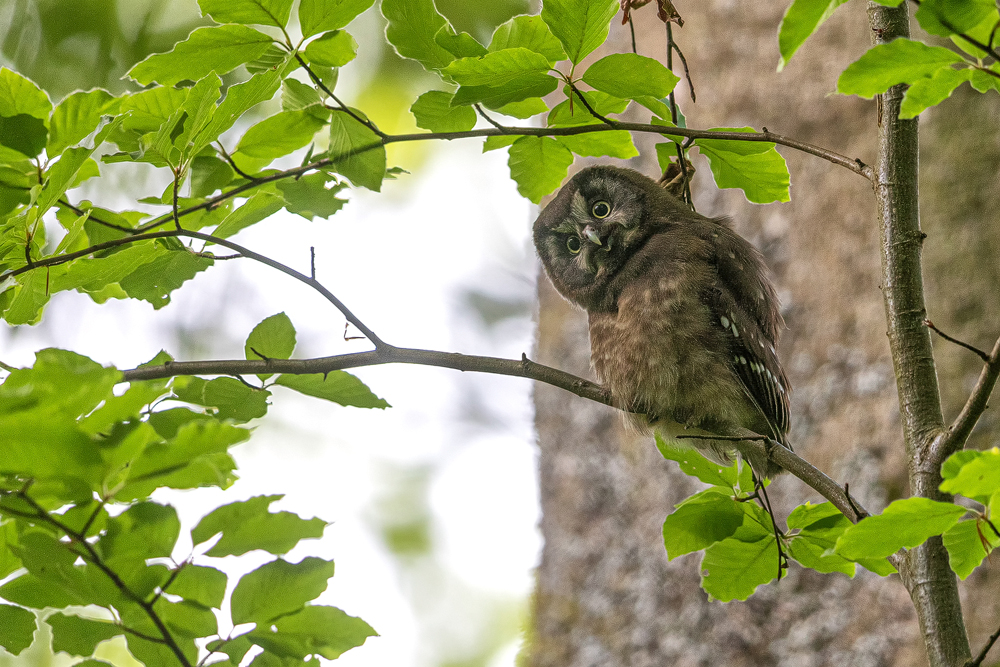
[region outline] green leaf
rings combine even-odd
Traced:
[[[225,161],[212,156],[198,156],[192,160],[190,172],[191,193],[192,197],[199,198],[208,197],[228,185],[235,177],[235,173],[231,166]]]
[[[832,518],[841,517],[846,519],[838,509],[830,502],[826,502],[815,505],[809,502],[794,508],[786,520],[789,529],[807,529],[817,524],[818,522],[827,521]]]
[[[301,32],[305,38],[321,32],[343,28],[347,26],[354,18],[369,8],[374,4],[374,0],[301,0],[298,12]]]
[[[656,444],[662,456],[666,459],[676,461],[684,473],[697,478],[704,483],[735,490],[738,477],[737,467],[735,463],[727,466],[710,461],[687,444],[681,444],[676,441],[665,441],[659,433],[656,433]]]
[[[985,93],[991,90],[1000,92],[1000,78],[986,73],[985,71],[978,69],[973,69],[970,78],[970,84],[977,92]],[[1000,67],[997,63],[993,63],[988,69],[993,72],[1000,74]]]
[[[293,0],[198,0],[203,15],[210,15],[219,23],[256,24],[273,26],[282,28],[287,25],[291,7]]]
[[[274,39],[256,30],[242,25],[224,25],[199,28],[192,32],[187,39],[176,44],[170,52],[148,56],[129,71],[128,76],[142,85],[150,85],[154,80],[165,86],[170,86],[184,80],[197,80],[214,71],[219,77],[246,63],[260,57],[271,45]],[[217,0],[227,4],[229,0]]]
[[[608,55],[595,62],[587,69],[582,78],[584,82],[596,89],[615,97],[633,99],[647,97],[666,98],[680,79],[656,60],[635,54],[626,53]]]
[[[48,132],[44,121],[27,114],[18,114],[14,116],[0,116],[0,146],[17,151],[21,156],[31,158],[39,155],[46,145]]]
[[[968,28],[961,32],[982,44],[989,44],[994,27],[1000,22],[1000,13],[995,7],[976,25]],[[962,37],[954,34],[951,38],[952,42],[966,53],[978,59],[983,59],[987,57],[987,53],[978,48]],[[974,4],[979,5],[976,1]]]
[[[456,105],[480,103],[491,109],[499,109],[511,103],[531,98],[543,97],[556,89],[558,85],[558,80],[546,73],[535,72],[521,76],[501,86],[461,86],[455,94],[452,104]]]
[[[518,140],[521,137],[517,135],[499,135],[495,136],[490,136],[485,139],[483,147],[483,152],[501,149],[510,146]]]
[[[417,60],[429,71],[441,70],[454,60],[453,55],[437,43],[435,38],[439,30],[447,24],[447,20],[438,12],[432,0],[383,0],[381,5],[382,13],[387,20],[386,37],[401,57]]]
[[[32,644],[34,632],[36,628],[36,619],[35,614],[26,609],[10,605],[0,604],[0,646],[10,653],[16,655]]]
[[[520,194],[536,204],[546,195],[554,191],[566,177],[569,167],[573,162],[572,153],[553,138],[543,137],[523,136],[513,143],[510,149],[508,163],[512,177],[515,181]]]
[[[451,132],[472,130],[476,123],[476,113],[471,107],[465,106],[451,107],[453,93],[438,91],[430,91],[421,95],[409,109],[416,119],[417,126],[434,132]]]
[[[109,430],[115,423],[136,420],[143,409],[168,393],[166,380],[155,380],[142,382],[133,382],[123,394],[111,396],[105,399],[102,405],[84,418],[80,420],[79,425],[87,432],[95,435]]]
[[[958,86],[972,78],[974,70],[970,69],[963,69],[957,70],[950,67],[942,67],[933,76],[916,80],[907,90],[899,114],[900,119],[914,118],[927,108],[934,106],[947,99]]]
[[[314,87],[300,82],[294,79],[285,79],[282,83],[282,94],[281,99],[283,111],[298,111],[322,103],[318,90]]]
[[[790,556],[804,567],[810,568],[825,574],[837,572],[853,577],[856,570],[856,564],[837,555],[826,553],[832,545],[822,541],[818,541],[807,536],[796,536],[786,545]]]
[[[476,57],[485,55],[488,51],[476,39],[466,32],[456,33],[453,27],[449,24],[445,24],[439,29],[434,38],[436,43],[457,58]]]
[[[232,471],[236,465],[226,452],[229,447],[249,438],[249,431],[185,410],[173,410],[156,413],[150,419],[159,434],[167,438],[169,442],[149,444],[129,466],[127,483],[115,497],[120,500],[145,497],[155,489],[163,487],[183,489],[210,486],[228,487],[233,482]],[[179,426],[169,420],[182,421]],[[178,420],[185,416],[189,421]]]
[[[962,580],[966,579],[988,554],[986,547],[991,551],[1000,545],[1000,538],[996,535],[985,521],[978,519],[961,521],[944,532],[942,538],[944,545],[948,552],[951,568]]]
[[[535,97],[525,99],[509,103],[496,108],[495,110],[499,113],[521,119],[526,119],[549,110],[549,108],[541,98]]]
[[[922,28],[930,34],[947,37],[959,33],[966,33],[985,20],[989,19],[996,20],[997,8],[994,0],[923,0],[916,10],[915,17]]]
[[[663,537],[669,560],[685,554],[704,549],[733,535],[743,522],[745,514],[743,506],[728,495],[724,495],[713,489],[689,497],[674,512],[668,515],[663,525]]]
[[[541,17],[553,34],[562,44],[565,52],[574,65],[579,63],[586,56],[607,40],[611,21],[619,9],[619,0],[547,0],[542,6]]]
[[[197,638],[218,635],[218,624],[215,614],[209,609],[199,604],[186,600],[178,602],[172,602],[161,596],[154,602],[153,610],[163,621],[172,634],[190,638]]]
[[[296,342],[296,331],[287,315],[282,312],[264,319],[254,327],[245,344],[245,355],[248,360],[257,359],[289,359],[294,350]],[[270,374],[258,377],[265,380]]]
[[[386,154],[384,145],[380,137],[368,127],[347,113],[341,111],[333,113],[330,125],[330,134],[329,155],[334,161],[330,169],[346,177],[356,186],[365,187],[376,192],[380,190],[386,171]],[[359,111],[351,109],[361,117],[365,118]]]
[[[333,30],[322,35],[308,44],[305,50],[306,55],[311,63],[332,67],[341,67],[355,58],[357,54],[358,44],[350,34],[341,30]]]
[[[758,526],[744,526],[735,536],[716,543],[707,548],[701,564],[702,576],[702,588],[713,598],[726,602],[736,599],[746,600],[758,586],[774,579],[778,573],[778,553],[774,536]]]
[[[167,591],[172,595],[176,595],[207,608],[220,608],[224,600],[228,579],[225,573],[215,568],[184,563],[180,567],[170,581]]]
[[[827,20],[840,5],[845,4],[848,0],[793,0],[785,14],[779,29],[779,50],[781,58],[778,67],[779,72],[785,67],[799,47]]]
[[[335,659],[348,650],[363,644],[367,638],[378,634],[365,621],[347,614],[335,607],[310,605],[293,614],[280,618],[269,627],[260,626],[247,635],[267,652],[286,659],[302,659],[310,655],[318,655],[331,660]]]
[[[114,568],[128,565],[134,562],[142,562],[148,559],[170,557],[180,532],[180,523],[175,509],[171,506],[148,502],[143,502],[130,507],[120,515],[109,518],[106,535],[99,541],[101,554],[108,565]]]
[[[279,559],[267,563],[242,577],[235,587],[231,597],[232,620],[236,624],[251,622],[263,624],[285,615],[298,611],[308,602],[319,596],[327,587],[327,583],[334,573],[334,562],[308,556],[296,564]]]
[[[267,70],[256,74],[247,81],[235,85],[229,88],[224,99],[218,106],[210,122],[199,136],[198,141],[203,145],[210,143],[235,124],[238,119],[247,111],[260,103],[271,99],[280,86],[281,76],[278,71]]]
[[[347,187],[346,183],[339,181],[333,176],[325,172],[318,172],[295,179],[287,179],[279,182],[275,185],[283,197],[285,208],[290,212],[311,220],[317,217],[327,218],[337,212],[346,204],[347,200],[336,197],[337,193]]]
[[[520,78],[547,72],[550,66],[545,57],[526,48],[518,47],[490,53],[480,57],[463,58],[456,60],[443,69],[443,73],[449,76],[457,83],[463,86],[485,86],[494,88],[504,86]]]
[[[958,470],[954,470],[953,466],[949,466],[947,461],[942,471],[945,478],[940,487],[942,491],[953,494],[960,494],[970,498],[985,500],[1000,490],[1000,449],[995,447],[989,450],[973,452],[965,452],[966,456],[956,460],[964,462]],[[949,461],[957,457],[953,455]]]
[[[574,99],[572,103],[567,99],[553,108],[548,117],[547,121],[548,127],[568,127],[581,125],[594,124],[599,122],[578,99]],[[599,91],[579,91],[594,110],[599,114],[606,117],[612,114],[622,113],[628,105],[629,100],[611,96]]]
[[[386,401],[373,394],[367,386],[356,377],[344,371],[331,371],[325,375],[321,374],[295,375],[284,374],[278,377],[275,384],[287,387],[307,395],[331,401],[346,406],[383,409],[391,406]]]
[[[550,65],[567,58],[566,54],[560,42],[552,33],[541,17],[537,16],[517,16],[500,25],[493,34],[488,50],[492,52],[507,49],[522,47],[543,55]]]
[[[170,293],[199,272],[205,270],[214,263],[211,258],[199,256],[185,249],[177,251],[165,251],[152,261],[142,265],[120,281],[121,287],[130,297],[147,301],[157,310],[170,303]]]
[[[941,68],[962,61],[961,56],[943,47],[929,46],[913,40],[899,38],[887,44],[875,46],[844,70],[838,79],[837,90],[843,94],[853,94],[868,98],[885,92],[894,85],[904,83],[911,84],[922,78],[932,76]]]
[[[578,155],[592,157],[612,157],[622,159],[627,159],[638,156],[639,153],[634,144],[630,132],[622,130],[589,133],[570,136],[556,137],[559,143]]]
[[[836,553],[851,560],[863,558],[885,558],[902,548],[912,548],[925,542],[929,537],[940,534],[956,524],[967,511],[964,507],[920,497],[913,497],[892,502],[881,515],[869,517],[846,529],[836,543]]]
[[[0,117],[11,118],[26,115],[41,121],[44,127],[48,124],[52,106],[45,92],[30,80],[18,73],[4,67],[0,67]],[[33,135],[29,142],[22,139],[22,143],[33,145],[38,142],[38,126],[32,126]],[[0,151],[0,158],[10,162],[24,157],[16,153],[7,155]]]
[[[60,613],[55,613],[45,618],[46,623],[52,628],[52,651],[57,652],[64,652],[76,656],[91,656],[99,643],[125,633],[123,630],[111,622],[88,619],[77,616]]]
[[[789,201],[789,174],[785,160],[777,151],[774,143],[708,139],[697,139],[695,143],[708,160],[717,185],[721,188],[740,188],[750,202],[762,204],[780,201]],[[753,132],[752,128],[713,128],[713,130],[735,132]]]
[[[6,310],[3,314],[4,320],[11,325],[34,324],[41,319],[41,310],[50,298],[45,271],[34,270],[15,278],[17,286]]]
[[[213,235],[222,238],[228,238],[243,229],[266,219],[281,209],[285,204],[284,200],[280,197],[268,192],[258,192],[252,196],[241,206],[229,214],[217,227]]]
[[[237,152],[251,157],[269,161],[288,154],[310,143],[319,129],[325,124],[324,120],[313,113],[311,108],[297,111],[282,111],[261,121],[247,130],[238,145]]]
[[[206,552],[206,556],[217,557],[243,554],[253,550],[260,549],[276,555],[286,554],[302,539],[321,537],[327,523],[317,518],[307,520],[289,512],[270,513],[268,507],[275,501],[281,499],[282,495],[256,496],[246,501],[236,502],[217,508],[203,518],[191,533],[194,544],[202,544],[221,532],[222,538]]]

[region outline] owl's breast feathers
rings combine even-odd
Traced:
[[[788,385],[774,348],[781,322],[776,299],[759,252],[720,221],[699,218],[663,226],[610,282],[615,306],[589,311],[592,357],[595,370],[620,407],[648,415],[651,421],[673,422],[723,435],[745,429],[783,441],[788,428]]]

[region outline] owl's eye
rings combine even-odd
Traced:
[[[592,215],[596,218],[601,219],[605,218],[611,213],[611,207],[609,203],[605,201],[599,201],[594,203],[591,210]]]
[[[570,236],[567,240],[567,248],[571,254],[578,254],[581,250],[582,246],[581,241],[578,237],[574,236]]]

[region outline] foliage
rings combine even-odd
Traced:
[[[524,196],[536,203],[559,186],[576,156],[635,157],[634,132],[655,133],[664,139],[656,148],[663,169],[694,146],[707,158],[718,188],[740,188],[756,204],[789,200],[789,173],[773,137],[742,128],[690,131],[672,100],[678,77],[659,61],[626,52],[585,59],[606,41],[618,0],[546,0],[538,16],[518,16],[497,27],[488,44],[454,28],[429,0],[381,0],[388,44],[436,76],[436,89],[422,91],[410,107],[421,135],[389,135],[335,94],[339,68],[351,65],[360,46],[346,29],[375,0],[300,0],[293,20],[293,0],[199,0],[202,12],[216,23],[197,28],[168,52],[151,55],[130,68],[135,91],[115,95],[100,89],[74,93],[55,103],[31,79],[0,68],[0,313],[10,326],[38,323],[53,293],[75,289],[99,303],[131,297],[163,308],[176,288],[214,267],[216,245],[275,267],[322,291],[316,282],[228,240],[282,209],[309,219],[334,216],[348,201],[337,195],[354,186],[376,191],[400,170],[388,166],[385,146],[393,142],[485,137],[484,150],[508,149],[511,176]],[[182,528],[174,508],[149,498],[158,489],[228,488],[236,478],[230,448],[250,438],[249,421],[264,417],[275,385],[359,409],[389,406],[343,370],[279,372],[267,364],[293,358],[296,329],[283,313],[261,321],[246,340],[245,356],[263,370],[210,379],[169,372],[173,360],[164,352],[146,364],[169,379],[132,380],[123,388],[123,373],[66,350],[39,350],[32,368],[10,369],[0,388],[0,431],[5,437],[0,466],[0,599],[0,645],[15,655],[31,644],[38,611],[53,631],[53,649],[87,657],[103,641],[123,634],[134,657],[149,665],[239,664],[248,651],[260,652],[252,664],[300,664],[314,656],[334,658],[375,633],[366,623],[332,607],[312,604],[333,574],[333,562],[311,557],[294,564],[281,558],[301,540],[321,536],[325,522],[268,510],[276,495],[216,507],[190,531],[194,553],[176,554]],[[883,576],[895,570],[886,557],[942,534],[956,574],[966,578],[1000,542],[993,516],[1000,505],[1000,452],[958,452],[945,463],[942,491],[967,497],[969,506],[916,498],[895,501],[883,514],[854,524],[829,503],[800,505],[788,518],[788,534],[777,535],[766,512],[745,498],[755,489],[748,466],[726,468],[660,441],[661,452],[709,487],[682,502],[663,524],[668,557],[703,551],[703,587],[718,600],[744,599],[780,573],[779,549],[805,567],[853,576],[858,564]],[[841,74],[838,92],[869,97],[909,83],[901,117],[911,117],[941,102],[965,81],[981,92],[1000,91],[1000,68],[993,42],[999,17],[993,1],[922,0],[916,19],[932,35],[950,38],[962,52],[903,38],[869,50]],[[139,201],[162,211],[116,210],[68,194],[132,163],[146,163],[169,174],[170,186]],[[778,35],[783,65],[844,0],[793,0]],[[277,557],[236,581],[227,600],[228,576],[202,559],[245,554],[258,549]],[[246,128],[242,116],[280,93],[281,110]],[[216,617],[225,607],[240,633],[220,635]],[[527,119],[546,114],[541,125],[503,126],[498,116]],[[624,122],[623,113],[648,113],[648,123]]]

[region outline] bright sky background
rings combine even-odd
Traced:
[[[302,542],[289,559],[313,555],[336,559],[336,574],[321,600],[367,620],[381,635],[337,661],[345,667],[368,665],[419,666],[472,656],[496,603],[525,613],[540,545],[530,382],[523,380],[399,365],[357,370],[358,375],[394,407],[385,411],[344,408],[276,387],[270,410],[249,443],[234,449],[241,478],[229,491],[201,490],[156,496],[177,505],[188,528],[214,506],[259,494],[286,494],[272,507],[333,521],[322,540]],[[352,190],[352,202],[329,220],[308,221],[283,212],[234,238],[237,242],[307,272],[310,245],[316,246],[318,278],[384,339],[396,345],[518,358],[533,349],[534,324],[527,312],[488,328],[468,306],[465,296],[472,289],[504,301],[533,303],[536,263],[528,232],[535,212],[510,181],[505,151],[480,155],[480,141],[442,145],[422,168],[385,184],[383,194]],[[42,326],[0,329],[0,359],[14,365],[31,365],[35,349],[60,346],[125,369],[149,359],[162,348],[183,359],[174,333],[213,330],[208,341],[192,341],[206,358],[241,358],[245,336],[263,318],[284,310],[298,330],[297,357],[316,356],[368,349],[366,341],[343,341],[344,318],[324,300],[293,279],[246,260],[219,262],[174,293],[172,304],[157,312],[144,302],[113,302],[100,306],[76,292],[55,294]],[[431,469],[429,499],[439,562],[404,569],[389,556],[372,527],[374,512],[405,470]],[[224,559],[219,565],[231,573],[247,571],[267,559],[251,553],[242,559]],[[512,665],[517,645],[511,643],[491,665]]]

